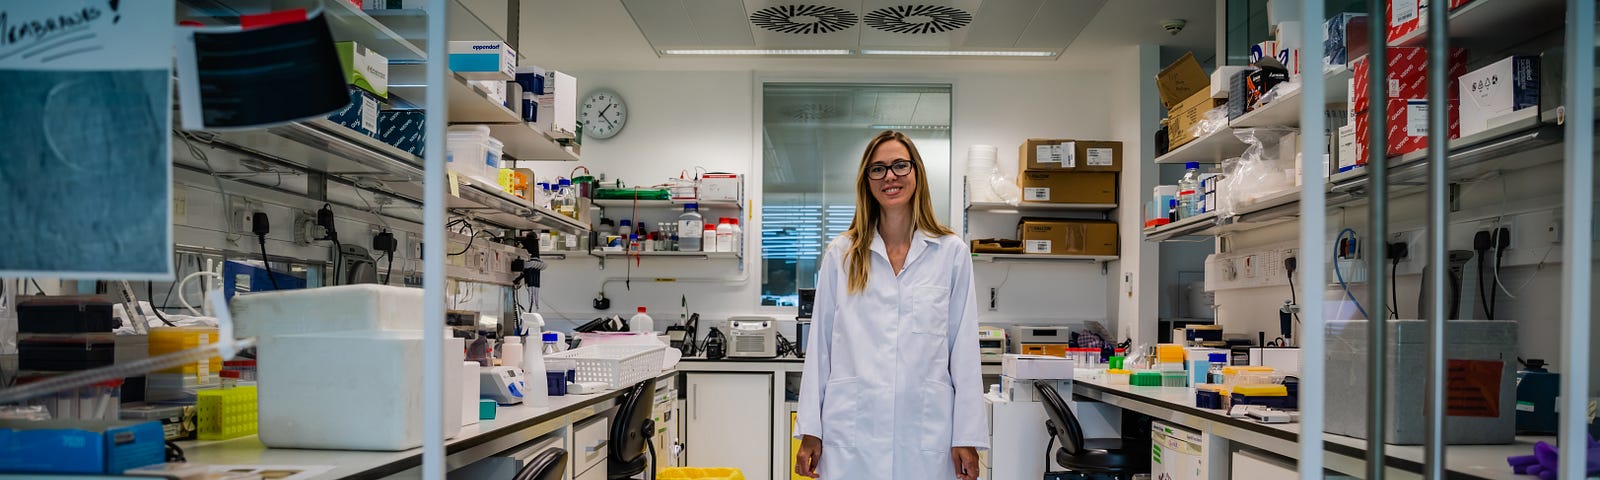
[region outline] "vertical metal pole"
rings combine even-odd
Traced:
[[[1441,2],[1428,9],[1428,78],[1428,123],[1427,235],[1429,258],[1427,266],[1429,279],[1445,279],[1447,274],[1447,177],[1449,92],[1446,88],[1449,72],[1448,8]],[[1426,420],[1424,451],[1424,479],[1446,479],[1446,439],[1445,435],[1446,367],[1445,354],[1446,336],[1445,281],[1435,280],[1429,288],[1428,332],[1424,412]]]
[[[506,0],[507,5],[506,16],[507,25],[506,30],[506,43],[518,52],[522,52],[522,47],[520,44],[520,12],[521,0]]]
[[[1565,48],[1565,158],[1562,292],[1563,304],[1563,338],[1560,391],[1557,409],[1561,414],[1558,441],[1564,452],[1581,452],[1586,444],[1586,411],[1589,396],[1591,320],[1592,233],[1594,208],[1594,140],[1595,36],[1596,6],[1594,0],[1568,0]],[[1559,478],[1564,480],[1585,478],[1585,458],[1583,454],[1563,454],[1559,460]]]
[[[1367,165],[1369,192],[1369,230],[1366,235],[1368,301],[1366,308],[1369,318],[1368,328],[1367,439],[1367,480],[1383,479],[1385,460],[1385,429],[1387,414],[1385,406],[1387,367],[1386,277],[1382,275],[1387,251],[1381,247],[1387,239],[1387,116],[1386,101],[1388,97],[1387,79],[1386,28],[1381,28],[1384,22],[1375,21],[1369,32],[1368,122]],[[1387,10],[1387,0],[1368,0],[1369,11],[1373,19],[1382,18]]]
[[[423,375],[423,446],[421,472],[424,480],[443,480],[445,476],[444,421],[445,401],[443,383],[443,336],[445,309],[445,214],[447,181],[445,162],[446,123],[449,117],[445,91],[447,50],[446,33],[447,0],[429,0],[427,4],[427,39],[424,105],[427,113],[424,176],[423,226],[424,230],[424,307],[422,328],[424,340]]]
[[[1302,370],[1300,397],[1299,477],[1303,479],[1323,478],[1323,437],[1325,416],[1326,358],[1324,303],[1321,286],[1326,284],[1326,247],[1322,240],[1326,235],[1326,179],[1328,171],[1325,154],[1327,144],[1325,102],[1326,80],[1316,60],[1302,60],[1301,128],[1302,182],[1300,213],[1299,285],[1304,291],[1299,295],[1303,320],[1300,330],[1292,333],[1300,339]],[[1304,26],[1324,24],[1325,0],[1305,0],[1301,20]],[[1318,45],[1322,40],[1322,28],[1303,28],[1302,45]]]

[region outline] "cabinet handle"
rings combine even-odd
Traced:
[[[691,385],[691,392],[690,397],[691,401],[694,405],[693,410],[693,419],[698,421],[698,408],[699,406],[697,390],[698,392],[698,385]]]
[[[602,440],[591,446],[585,447],[585,452],[589,454],[595,453],[601,449],[605,448],[608,444],[608,440]]]

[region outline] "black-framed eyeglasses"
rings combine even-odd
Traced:
[[[876,164],[870,165],[867,169],[868,178],[872,180],[880,180],[885,178],[888,172],[892,170],[896,176],[901,177],[907,176],[912,172],[914,164],[911,161],[901,160],[896,161],[889,165]]]

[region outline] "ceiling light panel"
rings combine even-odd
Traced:
[[[693,24],[693,29],[698,36],[701,45],[712,45],[728,47],[755,47],[754,38],[749,28],[748,19],[749,13],[745,10],[743,0],[681,0]]]
[[[1063,51],[1084,30],[1105,4],[1105,0],[1045,0],[1014,46],[1018,49]]]
[[[647,40],[656,48],[664,48],[702,45],[689,13],[682,2],[669,0],[623,0],[623,5]],[[742,45],[723,45],[728,48]],[[753,46],[752,43],[741,46]]]
[[[658,52],[662,55],[701,56],[822,56],[849,55],[854,53],[850,50],[844,49],[663,49]]]

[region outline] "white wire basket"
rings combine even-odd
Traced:
[[[558,359],[575,361],[575,382],[598,382],[607,384],[610,389],[619,389],[658,376],[662,370],[665,345],[598,345],[581,347],[566,351],[547,355],[546,359]]]

